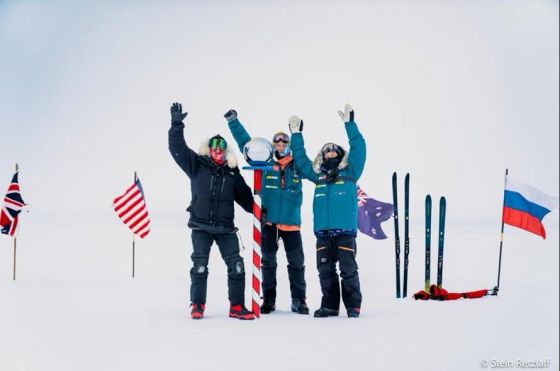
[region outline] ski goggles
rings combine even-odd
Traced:
[[[333,143],[327,143],[322,147],[321,152],[324,154],[331,152],[334,152],[338,154],[340,153],[340,147],[337,145]]]
[[[287,144],[291,141],[290,140],[289,136],[285,133],[283,133],[282,132],[274,135],[273,139],[273,143],[283,143]]]
[[[210,140],[209,147],[214,150],[217,149],[225,150],[227,147],[227,142],[222,138],[214,138]]]

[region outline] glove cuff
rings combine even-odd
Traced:
[[[237,120],[237,112],[234,110],[229,110],[224,116],[226,119],[228,123],[232,122],[236,120]]]
[[[179,128],[183,129],[185,126],[185,124],[183,122],[179,121],[172,121],[172,123],[171,123],[173,128]]]

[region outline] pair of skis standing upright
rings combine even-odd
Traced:
[[[402,298],[407,297],[407,289],[410,241],[409,236],[409,190],[410,176],[408,172],[405,177],[405,183],[404,214],[405,218],[404,225],[404,265]],[[401,299],[400,264],[400,245],[397,190],[397,174],[394,172],[392,178],[393,199],[394,213],[395,245],[396,279],[396,297]],[[425,201],[425,275],[425,291],[429,292],[430,282],[431,243],[431,217],[432,203],[431,196],[427,195]],[[442,285],[443,261],[446,205],[446,198],[441,196],[439,206],[439,224],[437,285],[440,289]]]
[[[425,257],[425,291],[429,293],[430,283],[430,273],[431,229],[431,216],[432,202],[431,197],[428,193],[425,200],[425,246],[426,250]],[[438,249],[437,285],[438,289],[442,287],[443,259],[445,227],[446,205],[446,199],[442,195],[439,202],[439,216]]]

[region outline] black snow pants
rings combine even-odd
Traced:
[[[356,255],[356,237],[349,235],[338,235],[336,236],[322,237],[317,237],[316,251],[317,265],[322,293],[322,298],[321,307],[330,309],[339,310],[340,305],[341,289],[342,287],[342,299],[346,308],[359,308],[361,305],[362,298],[358,273],[358,268],[355,257]],[[340,285],[336,267],[337,261],[339,264],[340,275],[342,280]]]
[[[205,303],[207,291],[208,263],[211,247],[214,241],[218,245],[221,255],[225,262],[227,267],[228,281],[228,296],[232,305],[244,305],[245,274],[244,263],[242,258],[239,253],[239,243],[235,233],[210,233],[201,229],[192,229],[192,236],[193,252],[191,256],[193,266],[190,271],[191,283],[190,294],[192,303]]]
[[[278,243],[279,239],[282,239],[286,253],[288,264],[287,268],[288,272],[292,299],[306,299],[306,290],[304,257],[301,234],[300,231],[283,231],[278,229],[276,224],[269,225],[262,224],[262,279],[263,299],[273,301],[276,299],[276,290],[277,282],[276,278],[277,266],[277,252],[279,248]]]

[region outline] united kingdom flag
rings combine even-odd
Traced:
[[[7,235],[14,236],[16,232],[18,223],[18,218],[23,206],[26,205],[21,196],[18,180],[18,171],[16,171],[8,188],[7,194],[4,199],[0,215],[0,232]]]

